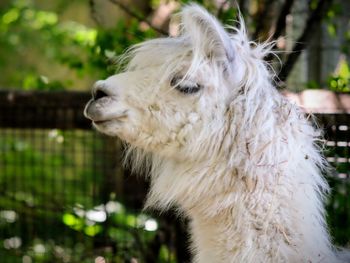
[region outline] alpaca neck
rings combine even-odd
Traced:
[[[204,197],[190,208],[185,205],[184,209],[191,220],[191,230],[193,238],[193,245],[196,252],[196,262],[314,262],[316,258],[321,262],[335,262],[332,250],[323,220],[323,215],[316,201],[319,197],[315,190],[309,185],[299,186],[295,185],[291,187],[290,182],[274,178],[273,183],[263,179],[248,180],[247,177],[243,177],[235,179],[227,189],[214,193],[209,192],[207,198]]]
[[[311,184],[303,184],[297,181],[291,182],[288,174],[282,174],[282,171],[273,171],[265,177],[241,176],[237,170],[229,171],[222,169],[225,163],[217,162],[216,167],[201,164],[196,167],[190,164],[169,163],[164,164],[163,171],[157,177],[152,179],[152,186],[148,201],[148,205],[157,206],[163,209],[175,204],[190,218],[194,253],[197,262],[304,262],[327,259],[323,262],[334,262],[330,244],[324,223],[321,204],[317,192]]]

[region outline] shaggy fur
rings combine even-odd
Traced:
[[[135,170],[150,169],[151,189],[145,206],[163,210],[176,205],[190,220],[194,261],[203,263],[226,262],[341,262],[331,244],[326,226],[323,202],[328,186],[321,173],[325,163],[316,144],[319,134],[309,123],[298,109],[278,93],[271,83],[272,75],[262,57],[269,53],[270,44],[256,44],[248,40],[243,21],[240,21],[240,28],[230,28],[235,34],[229,35],[215,18],[198,6],[191,5],[184,8],[179,15],[181,19],[181,33],[179,37],[156,39],[132,47],[123,58],[129,61],[124,72],[97,82],[93,90],[93,98],[86,107],[85,114],[98,130],[109,135],[119,137],[130,145],[127,153]]]

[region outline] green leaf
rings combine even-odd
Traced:
[[[65,213],[63,216],[63,223],[69,226],[75,225],[76,223],[76,218],[75,216],[71,214]]]
[[[15,22],[19,17],[19,9],[17,8],[13,8],[11,9],[2,16],[2,22],[5,24],[9,24]]]
[[[81,231],[84,227],[84,222],[82,218],[79,218],[72,214],[68,213],[64,213],[62,217],[62,220],[64,224],[75,230]]]
[[[101,227],[103,226],[97,225],[93,225],[91,226],[86,226],[84,229],[84,233],[89,236],[93,236],[92,237],[96,235],[101,232],[103,228]]]

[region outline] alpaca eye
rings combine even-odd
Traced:
[[[184,79],[181,77],[174,77],[171,81],[170,83],[172,87],[173,87],[180,92],[186,94],[192,94],[196,93],[201,90],[201,85],[192,81]]]

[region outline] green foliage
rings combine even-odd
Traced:
[[[321,88],[319,83],[315,81],[310,81],[306,83],[306,87],[309,89],[319,89]]]
[[[0,80],[0,85],[9,88],[13,87],[28,90],[86,89],[94,80],[104,78],[116,71],[115,58],[131,45],[156,36],[156,32],[151,29],[144,29],[136,19],[121,19],[113,28],[105,28],[71,20],[62,19],[62,12],[71,5],[76,4],[77,1],[55,0],[49,9],[33,0],[7,0],[8,4],[0,8],[0,69],[5,77]],[[232,20],[237,19],[237,10],[233,4],[228,8],[222,8],[210,0],[198,0],[194,2],[202,4],[214,14],[218,15],[220,20],[225,24],[232,24]],[[334,3],[328,11],[325,17],[325,21],[328,32],[333,38],[338,38],[342,33],[335,19],[344,13],[342,3]],[[345,78],[330,75],[328,83],[331,89],[341,92],[347,92],[349,88]],[[247,25],[253,32],[259,21],[253,18]],[[157,0],[150,1],[150,7],[157,8],[161,2]],[[318,4],[318,0],[310,2],[310,9],[314,10]],[[342,47],[342,52],[350,54],[347,42]],[[191,1],[179,0],[180,4],[186,4]],[[349,32],[345,32],[345,38],[350,40]],[[260,1],[252,1],[252,5],[258,5]],[[87,6],[86,1],[81,1],[81,5]],[[318,87],[324,87],[324,83],[319,83]]]
[[[332,189],[332,194],[329,199],[327,207],[328,215],[328,223],[330,227],[332,236],[333,236],[338,244],[344,245],[349,245],[350,227],[349,228],[350,220],[349,213],[350,207],[350,203],[348,195],[350,191],[350,185],[349,181],[344,180],[334,177],[329,177],[328,179],[330,186]],[[349,163],[346,164],[347,167],[341,167],[347,169],[344,171],[350,171]]]
[[[230,8],[226,10],[222,10],[219,15],[219,19],[225,24],[232,24],[232,22],[233,20],[238,18],[238,10],[235,8]]]
[[[126,262],[133,257],[145,262],[145,257],[151,252],[147,249],[156,238],[160,222],[147,214],[129,208],[116,199],[116,194],[107,192],[105,188],[106,183],[105,179],[107,161],[100,153],[106,151],[106,145],[102,138],[94,139],[94,132],[88,131],[34,130],[36,131],[6,129],[1,131],[0,144],[0,188],[1,192],[0,205],[0,232],[3,236],[0,240],[0,254],[5,253],[6,263],[13,254],[29,258],[35,262],[91,262],[96,257],[100,255],[112,262]],[[175,255],[165,246],[158,254],[152,256],[160,258],[158,262],[165,262]],[[96,243],[107,244],[116,252],[100,251]],[[163,258],[166,253],[167,257]]]
[[[54,90],[68,88],[74,86],[77,80],[95,75],[94,79],[103,78],[116,71],[114,56],[120,54],[131,45],[155,36],[155,32],[151,29],[144,30],[139,27],[138,21],[134,20],[127,22],[120,20],[114,28],[106,29],[95,27],[90,27],[74,21],[61,20],[58,13],[51,11],[45,11],[36,6],[30,1],[11,1],[10,6],[0,11],[0,62],[0,70],[8,71],[8,76],[1,84],[8,87],[15,87],[25,89]],[[51,63],[54,70],[74,72],[61,78],[56,78],[54,72],[50,72],[50,68],[45,68]],[[9,65],[20,70],[8,70]],[[66,1],[67,6],[71,2]],[[39,73],[44,71],[46,74]]]
[[[350,69],[348,63],[344,60],[340,62],[338,73],[333,75],[328,78],[328,85],[331,90],[338,92],[350,92]]]
[[[141,30],[139,27],[139,23],[135,20],[133,20],[128,23],[124,21],[119,21],[116,27],[111,29],[106,29],[98,31],[96,39],[96,43],[89,51],[89,60],[92,67],[99,68],[106,68],[106,71],[104,77],[114,73],[117,69],[115,64],[115,60],[117,56],[121,54],[131,45],[138,43],[143,40],[153,38],[157,35],[152,29],[146,30]]]
[[[335,22],[335,18],[339,17],[342,13],[342,5],[338,3],[333,3],[331,7],[328,11],[325,18],[326,23],[327,27],[327,30],[330,36],[335,37],[338,35],[338,26]]]
[[[341,39],[343,36],[345,39],[345,43],[340,51],[346,55],[350,55],[347,43],[349,38],[348,37],[350,34],[350,30],[345,31],[344,36],[339,32],[339,26],[344,27],[341,25],[336,20],[337,17],[344,15],[343,7],[341,3],[333,3],[331,7],[328,11],[325,18],[325,22],[327,27],[327,31],[330,36],[334,39]],[[341,59],[339,68],[337,73],[329,76],[327,80],[327,85],[330,90],[337,92],[350,92],[350,81],[349,83],[350,77],[349,70],[348,61]]]
[[[92,46],[96,37],[96,30],[86,28],[85,26],[71,22],[60,22],[56,13],[37,9],[31,1],[13,1],[8,9],[0,13],[0,46],[2,58],[5,62],[3,66],[7,64],[16,67],[22,70],[10,72],[9,80],[10,86],[21,87],[25,89],[62,89],[68,80],[55,79],[53,81],[46,76],[42,76],[38,74],[39,69],[36,64],[43,62],[50,63],[56,62],[67,63],[68,66],[79,66],[79,62],[73,63],[71,60],[65,61],[66,56],[77,57],[73,54],[79,48],[88,48]],[[16,61],[13,61],[13,55]],[[37,57],[30,57],[33,55]]]

